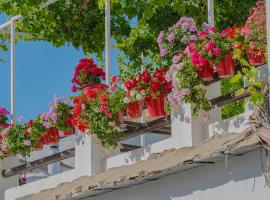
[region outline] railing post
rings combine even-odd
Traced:
[[[11,113],[11,123],[14,124],[16,120],[15,111],[16,113],[15,106],[16,102],[15,101],[15,87],[16,89],[15,83],[16,85],[15,78],[15,73],[16,55],[15,56],[16,51],[15,47],[16,43],[15,38],[15,24],[17,19],[16,18],[12,18],[11,21],[10,36],[11,49],[10,51],[11,61],[10,65],[11,69]]]
[[[110,17],[110,0],[105,0],[105,56],[106,74],[106,84],[109,85],[110,83],[110,75],[111,57],[111,36]]]

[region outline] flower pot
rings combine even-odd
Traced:
[[[4,129],[9,127],[9,124],[0,124],[0,128],[4,128]]]
[[[255,52],[249,52],[249,51],[245,54],[247,54],[247,58],[250,65],[257,66],[265,64],[265,59],[263,54],[259,55]]]
[[[65,137],[70,136],[74,134],[74,129],[69,129],[65,131],[64,130],[64,135]]]
[[[213,74],[214,72],[212,63],[208,62],[210,61],[205,60],[203,63],[198,66],[196,66],[197,71],[199,78],[203,80],[204,81],[208,81],[213,80]]]
[[[35,151],[39,151],[43,150],[43,145],[44,147],[43,141],[41,138],[37,143],[37,144],[36,148],[35,146],[33,150]]]
[[[216,65],[217,72],[219,77],[221,78],[225,78],[232,77],[234,74],[235,66],[235,62],[233,58],[233,52],[229,52],[227,55],[222,57],[222,59],[221,63],[217,64]]]
[[[56,128],[52,127],[50,128],[49,128],[47,132],[43,133],[42,136],[43,143],[48,145],[55,144],[59,143],[60,138],[58,134],[58,130]]]
[[[155,98],[156,97],[149,96],[145,98],[146,108],[147,106],[147,111],[150,117],[156,117],[165,116],[166,114],[165,108],[166,96],[163,94]]]
[[[132,102],[128,104],[127,110],[127,114],[129,118],[138,118],[142,116],[143,106],[142,102],[140,101],[134,101],[136,102]]]
[[[85,94],[87,91],[87,90],[92,89],[90,90],[95,89],[99,89],[104,90],[108,87],[106,86],[108,85],[100,83],[97,83],[93,84],[89,84],[82,87],[82,90]]]

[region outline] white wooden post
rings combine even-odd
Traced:
[[[110,74],[111,56],[111,38],[110,21],[110,0],[105,0],[105,54],[106,72],[106,84],[109,85],[110,83]]]
[[[11,111],[10,109],[11,117],[11,123],[14,124],[16,120],[15,112],[15,86],[15,63],[16,59],[15,54],[16,53],[15,50],[16,41],[15,40],[15,23],[17,19],[16,18],[12,18],[11,21],[10,35],[11,37],[10,41],[11,45],[10,55],[11,57],[11,61],[10,65],[11,69]]]
[[[145,134],[141,134],[140,138],[141,144],[142,147],[146,145],[146,136]],[[145,68],[145,63],[143,62],[145,62],[144,58],[144,54],[142,53],[141,57],[142,61],[141,72],[142,74]],[[141,118],[141,123],[145,123],[145,112],[146,114],[145,110],[143,110]]]

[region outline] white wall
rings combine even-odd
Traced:
[[[217,200],[270,200],[270,188],[265,187],[265,182],[261,172],[260,159],[259,151],[255,151],[240,157],[234,158],[229,161],[228,169],[226,169],[224,161],[216,164],[211,164],[207,166],[194,169],[184,172],[169,176],[159,180],[140,185],[118,190],[98,196],[86,199],[89,200]]]

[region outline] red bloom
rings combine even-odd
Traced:
[[[105,93],[101,95],[100,98],[101,103],[106,105],[107,103],[108,105],[108,95],[109,94]]]
[[[90,88],[86,88],[85,91],[85,95],[89,98],[97,98],[98,94],[97,94],[96,90],[93,89],[89,87]]]
[[[106,111],[107,110],[105,105],[101,105],[100,108],[101,111],[105,113]]]
[[[112,112],[108,110],[105,111],[106,116],[111,117],[112,116]]]
[[[31,127],[33,126],[33,120],[31,120],[33,119],[29,120],[28,124],[30,128]]]
[[[77,96],[73,98],[73,103],[76,104],[80,103],[80,101],[79,96],[78,98]]]
[[[153,85],[150,86],[150,90],[154,92],[157,92],[159,90],[160,86],[161,86],[159,82],[155,82],[151,84]]]
[[[71,87],[72,92],[76,92],[77,90],[77,88],[74,84],[72,88]]]
[[[28,130],[25,130],[24,133],[25,136],[28,137],[30,136],[30,134]]]

